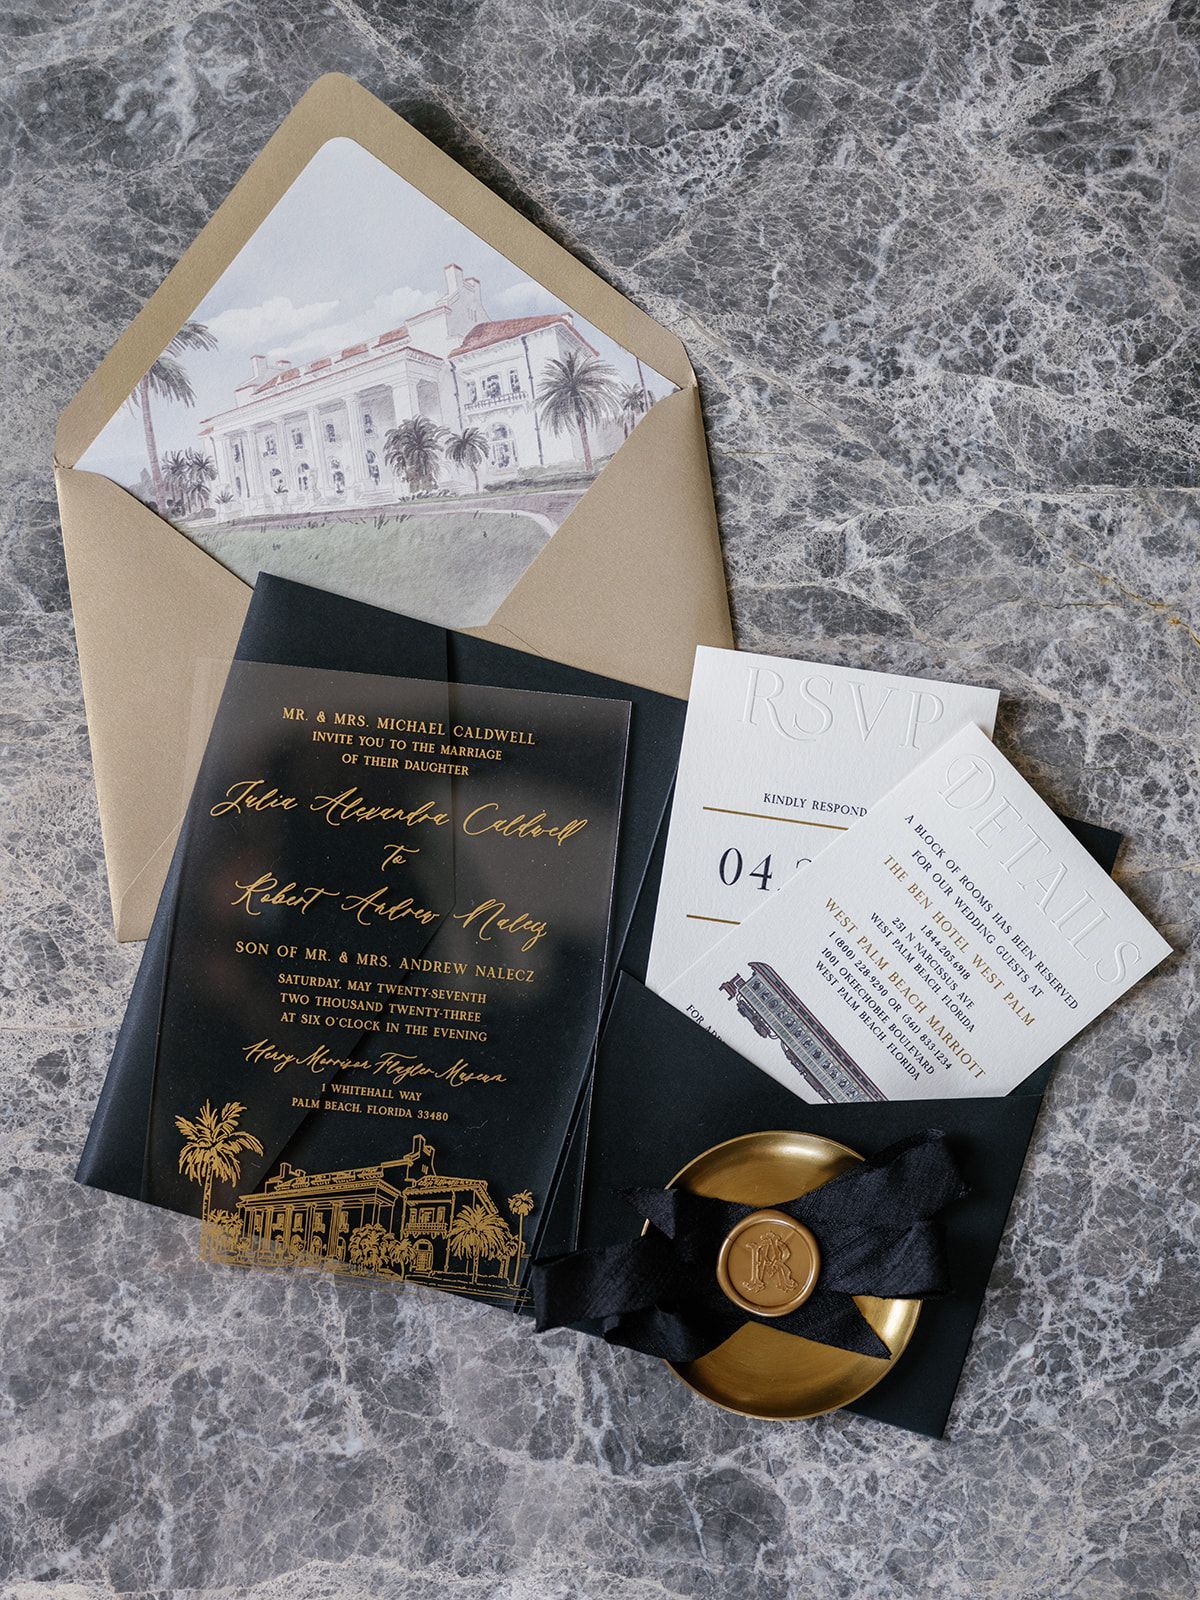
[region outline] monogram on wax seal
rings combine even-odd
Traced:
[[[793,1312],[807,1300],[815,1286],[820,1268],[820,1253],[816,1239],[807,1227],[783,1211],[763,1208],[742,1219],[725,1237],[717,1261],[717,1281],[724,1294],[743,1310],[762,1317],[780,1317]]]

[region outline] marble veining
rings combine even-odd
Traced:
[[[264,1600],[766,1597],[955,1600],[1185,1600],[1197,1587],[1198,1092],[1195,925],[1200,661],[1197,546],[1200,16],[1191,0],[810,0],[419,0],[12,0],[0,20],[4,452],[0,456],[0,962],[1,1592],[21,1600],[234,1595]],[[50,464],[54,418],[311,79],[330,68],[353,74],[682,336],[701,380],[738,635],[745,647],[997,684],[1003,746],[1054,804],[1128,833],[1118,876],[1180,953],[1067,1052],[1039,1128],[945,1445],[838,1415],[806,1426],[744,1422],[699,1404],[659,1366],[563,1333],[537,1341],[498,1313],[417,1290],[393,1294],[208,1272],[193,1260],[192,1224],[73,1186],[72,1173],[139,957],[113,944]]]

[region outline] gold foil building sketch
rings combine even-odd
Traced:
[[[204,1259],[222,1264],[276,1268],[292,1266],[372,1278],[393,1284],[406,1280],[509,1302],[523,1300],[524,1220],[535,1207],[530,1191],[519,1191],[508,1203],[517,1230],[494,1202],[486,1180],[439,1175],[434,1147],[419,1133],[406,1156],[370,1165],[314,1174],[283,1162],[258,1191],[238,1196],[233,1210],[205,1211],[201,1251]]]

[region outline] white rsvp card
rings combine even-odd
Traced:
[[[970,726],[953,735],[790,883],[665,990],[667,999],[808,1102],[1004,1095],[1169,954],[1169,946],[982,732]]]
[[[999,696],[995,690],[706,647],[697,649],[647,974],[647,986],[659,993],[747,917],[956,730],[970,723],[992,732]]]

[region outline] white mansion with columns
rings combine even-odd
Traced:
[[[384,461],[384,445],[389,429],[421,415],[455,434],[477,427],[487,439],[488,455],[477,467],[481,486],[543,467],[565,469],[583,462],[577,430],[555,434],[539,416],[536,404],[540,377],[547,363],[573,350],[588,356],[596,353],[567,312],[491,321],[483,309],[479,281],[452,264],[445,266],[445,293],[434,306],[409,318],[405,325],[303,365],[254,356],[250,375],[236,390],[233,408],[205,420],[200,436],[213,451],[217,474],[211,501],[220,517],[279,515],[311,508],[361,508],[392,503],[409,492]],[[622,442],[622,426],[615,420],[590,431],[591,452],[598,462]],[[442,457],[438,485],[460,493],[474,490],[470,468],[455,467]]]

